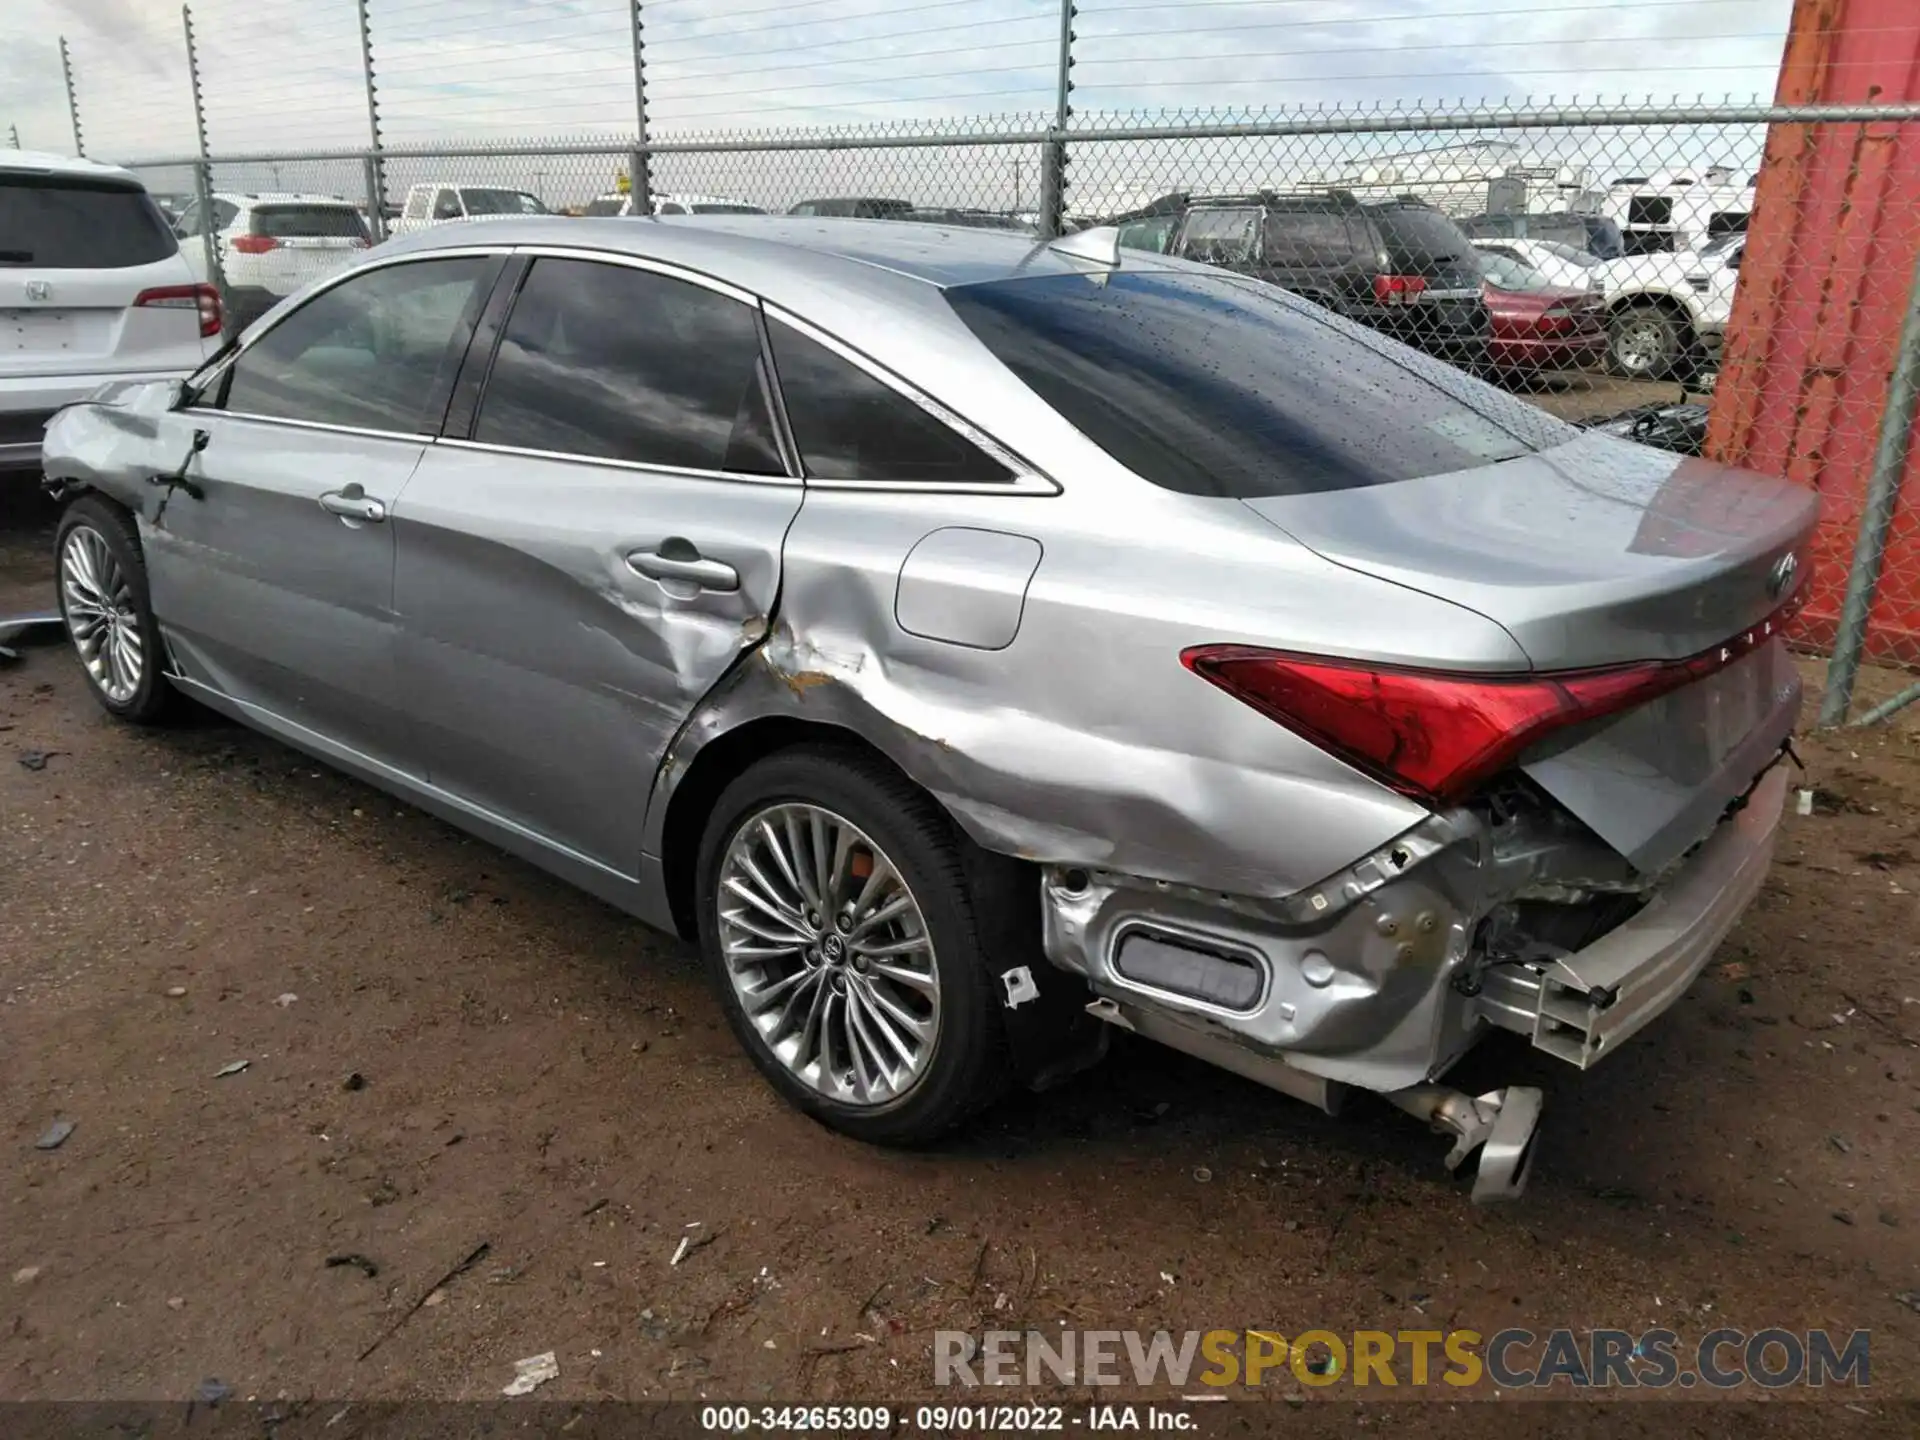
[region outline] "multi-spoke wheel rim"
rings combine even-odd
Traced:
[[[1664,357],[1668,347],[1665,326],[1650,320],[1629,321],[1622,329],[1616,344],[1616,354],[1623,369],[1636,374],[1648,372],[1655,368]]]
[[[936,954],[920,906],[897,868],[871,838],[845,818],[814,804],[782,803],[756,812],[733,833],[719,869],[717,897],[720,941],[729,979],[749,1021],[774,1057],[801,1082],[833,1100],[856,1106],[882,1106],[905,1094],[924,1077],[939,1035],[940,1015]]]
[[[88,526],[78,526],[69,533],[61,558],[61,604],[73,645],[94,684],[114,703],[124,703],[135,697],[144,676],[145,654],[131,588],[103,535]]]

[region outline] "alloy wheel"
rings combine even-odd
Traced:
[[[62,550],[60,570],[62,608],[74,647],[95,685],[113,704],[127,704],[137,694],[145,674],[146,656],[130,584],[103,534],[82,524],[71,531]]]
[[[719,866],[717,896],[720,941],[728,978],[749,1022],[776,1059],[801,1082],[835,1101],[861,1108],[897,1101],[921,1080],[932,1059],[941,1024],[935,949],[920,906],[898,869],[869,836],[845,818],[817,805],[788,801],[759,810],[736,829]]]

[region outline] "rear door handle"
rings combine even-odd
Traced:
[[[323,493],[319,498],[321,508],[345,520],[380,524],[386,519],[387,511],[384,502],[366,495],[361,484],[354,482],[337,491]]]
[[[703,557],[691,543],[677,537],[670,537],[656,550],[640,549],[628,552],[625,563],[637,573],[658,582],[682,582],[700,589],[723,592],[738,591],[740,582],[737,570],[723,562]]]

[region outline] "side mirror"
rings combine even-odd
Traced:
[[[1733,250],[1726,263],[1726,268],[1737,272],[1740,268],[1744,247]]]
[[[183,379],[164,382],[164,390],[160,406],[164,411],[171,412],[185,408],[193,398],[192,388]]]

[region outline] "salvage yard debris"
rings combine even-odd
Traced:
[[[516,1374],[514,1379],[501,1390],[503,1395],[515,1397],[529,1394],[541,1385],[558,1377],[560,1372],[555,1351],[514,1361]]]
[[[67,1120],[57,1120],[35,1141],[35,1148],[42,1151],[51,1151],[60,1148],[74,1132],[76,1128],[75,1123]]]

